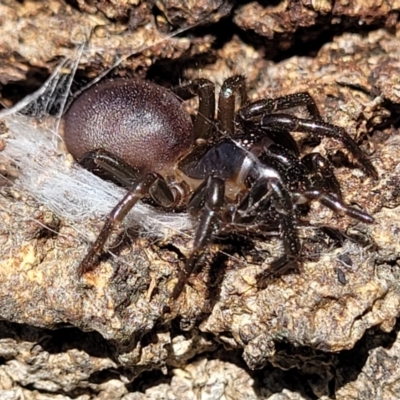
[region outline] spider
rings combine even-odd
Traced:
[[[270,270],[278,274],[299,264],[301,247],[296,227],[307,203],[315,200],[337,213],[371,224],[374,220],[369,214],[345,203],[330,162],[318,153],[310,153],[302,158],[297,144],[290,132],[304,132],[319,140],[326,137],[341,141],[367,175],[377,178],[374,167],[351,137],[341,128],[323,121],[313,98],[306,91],[274,99],[263,99],[251,103],[247,100],[245,77],[237,75],[225,80],[220,91],[216,114],[215,87],[208,79],[197,79],[172,91],[148,81],[118,79],[93,86],[73,102],[65,117],[65,142],[68,150],[81,165],[103,178],[112,180],[127,188],[127,193],[109,214],[99,235],[79,266],[80,276],[94,269],[97,257],[113,230],[140,199],[150,199],[156,205],[170,211],[185,209],[196,223],[192,250],[173,290],[172,297],[177,300],[192,273],[196,272],[200,260],[214,235],[235,232],[259,235],[279,229],[285,253],[271,264]],[[199,100],[198,111],[194,121],[183,108],[182,101],[196,96]],[[281,111],[300,106],[308,110],[310,118],[300,118]]]

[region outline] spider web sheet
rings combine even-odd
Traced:
[[[12,108],[0,112],[0,120],[4,121],[7,127],[5,138],[5,148],[0,154],[19,168],[19,175],[14,185],[27,193],[61,217],[68,220],[71,224],[95,218],[104,218],[123,197],[126,190],[99,178],[77,165],[63,148],[63,140],[59,133],[63,115],[70,93],[70,89],[79,60],[79,54],[75,60],[65,60],[61,62],[44,85],[34,93],[23,99]],[[140,203],[133,208],[124,221],[124,225],[138,227],[140,234],[163,236],[172,230],[182,232],[192,228],[187,214],[165,213]]]

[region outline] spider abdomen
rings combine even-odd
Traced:
[[[75,159],[79,160],[88,152],[99,149],[104,149],[118,156],[131,166],[141,172],[150,171],[158,171],[175,164],[178,159],[187,152],[193,141],[193,128],[191,118],[184,110],[180,102],[169,90],[147,81],[131,80],[115,80],[92,87],[81,95],[72,105],[65,116],[65,142],[68,149]]]

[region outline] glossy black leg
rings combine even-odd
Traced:
[[[318,153],[310,153],[301,159],[302,164],[306,166],[312,175],[310,179],[312,187],[323,188],[327,192],[331,193],[335,193],[341,197],[341,192],[340,185],[335,176],[333,168],[329,161],[323,157]]]
[[[279,179],[270,179],[269,183],[274,191],[277,203],[282,211],[279,215],[280,229],[284,247],[284,255],[271,263],[271,266],[268,271],[268,275],[282,274],[289,269],[297,267],[300,258],[301,248],[296,228],[296,216],[295,218],[293,203],[290,195]]]
[[[103,149],[96,149],[85,154],[82,158],[78,160],[79,164],[96,175],[104,179],[112,181],[120,185],[129,187],[134,181],[138,179],[140,175],[138,171],[133,168],[120,158]]]
[[[218,113],[216,126],[209,122],[215,120],[215,92],[214,85],[209,81],[205,79],[199,79],[181,88],[177,88],[175,92],[184,99],[192,97],[196,95],[199,97],[199,110],[196,119],[194,128],[196,141],[195,142],[196,148],[186,157],[179,163],[179,167],[185,172],[193,169],[202,157],[211,144],[216,142],[223,136],[233,136],[235,127],[235,109],[236,105],[242,106],[247,103],[247,97],[245,79],[243,76],[238,75],[225,80],[219,94],[218,107]]]
[[[294,194],[292,197],[294,203],[299,204],[313,200],[317,200],[318,201],[325,206],[331,209],[336,213],[340,215],[347,215],[352,218],[356,219],[365,223],[373,223],[374,219],[367,213],[356,208],[350,206],[346,204],[342,198],[338,195],[334,193],[326,193],[318,189],[312,189],[312,188],[303,192]]]
[[[224,201],[224,183],[221,179],[213,177],[209,177],[199,190],[195,192],[189,205],[189,211],[192,215],[196,215],[202,209],[202,211],[197,229],[195,235],[192,252],[185,264],[185,269],[181,271],[176,285],[172,294],[172,299],[177,299],[180,295],[191,274],[193,274],[198,266],[198,262],[207,247],[218,224],[219,214]]]
[[[301,251],[301,247],[296,228],[296,219],[293,202],[290,194],[276,171],[271,168],[264,167],[260,172],[261,177],[255,182],[250,189],[249,194],[238,207],[236,217],[232,224],[246,222],[246,217],[257,218],[255,213],[262,214],[265,209],[270,213],[272,207],[274,210],[274,215],[268,224],[270,216],[266,217],[266,226],[269,231],[274,228],[279,224],[279,228],[284,246],[284,255],[271,263],[271,266],[264,276],[279,275],[285,272],[289,269],[297,266]]]
[[[105,243],[113,231],[138,201],[149,193],[150,188],[158,178],[157,174],[150,173],[146,175],[143,179],[139,180],[127,193],[119,203],[114,208],[108,216],[106,221],[100,233],[95,242],[91,247],[88,253],[80,265],[79,270],[79,274],[82,275],[87,272],[93,270],[97,255],[103,250]]]
[[[377,172],[369,160],[354,141],[347,133],[344,129],[324,122],[321,119],[320,114],[313,98],[306,92],[302,93],[294,94],[275,99],[263,99],[242,108],[238,113],[239,117],[243,122],[261,119],[261,128],[273,132],[297,131],[301,132],[310,133],[319,139],[326,137],[330,137],[341,141],[347,148],[358,160],[368,175],[377,178]],[[305,106],[310,114],[311,119],[303,119],[287,114],[271,114],[271,113],[299,106]]]
[[[261,124],[262,129],[277,131],[281,130],[286,131],[291,131],[309,133],[319,139],[326,137],[332,138],[341,141],[345,146],[356,158],[362,166],[366,173],[376,179],[378,176],[376,171],[370,161],[350,136],[341,128],[321,121],[317,121],[310,119],[303,119],[292,115],[284,114],[271,114],[263,116]]]
[[[215,116],[215,87],[213,83],[206,79],[196,79],[187,85],[173,89],[174,92],[180,97],[185,100],[198,96],[199,98],[199,106],[194,125],[195,140],[197,145],[202,145],[207,144],[210,139],[212,138],[214,129],[213,123]]]
[[[314,100],[308,92],[303,92],[285,96],[275,99],[263,99],[252,103],[248,106],[242,108],[239,112],[239,116],[243,121],[250,120],[261,117],[266,114],[276,111],[284,110],[301,106],[306,107],[311,117],[319,120],[321,119],[319,111]]]
[[[118,157],[103,149],[98,149],[87,153],[78,161],[82,166],[96,175],[104,179],[112,181],[124,187],[130,188],[134,184],[138,183],[142,176],[138,171]],[[162,176],[156,173],[152,173],[156,178],[152,185],[150,186],[148,195],[159,205],[167,208],[174,205],[179,201],[178,194],[174,194]]]
[[[236,106],[242,107],[246,104],[248,100],[245,79],[242,75],[237,75],[225,80],[220,90],[218,104],[218,125],[219,129],[223,135],[231,136],[234,134],[235,112]]]
[[[269,180],[266,178],[259,178],[249,189],[249,191],[245,197],[241,201],[236,208],[233,216],[232,217],[232,223],[235,225],[242,225],[251,224],[258,216],[263,214],[264,210],[270,208],[273,193],[273,189],[269,189]]]

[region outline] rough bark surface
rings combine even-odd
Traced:
[[[2,179],[0,213],[0,398],[9,399],[267,399],[388,399],[400,397],[399,329],[400,303],[399,237],[400,223],[400,135],[398,131],[400,96],[400,26],[397,20],[400,3],[393,1],[356,1],[351,8],[346,1],[281,1],[269,6],[260,1],[241,5],[230,1],[173,2],[117,1],[40,2],[11,0],[0,3],[0,102],[9,107],[44,83],[62,56],[72,59],[81,56],[74,85],[78,88],[118,63],[109,76],[139,76],[170,86],[202,76],[218,84],[235,73],[246,74],[251,100],[309,90],[326,121],[344,127],[370,157],[380,176],[376,182],[356,168],[335,169],[346,201],[366,209],[376,220],[370,226],[337,215],[318,204],[313,205],[308,217],[310,224],[299,228],[303,257],[302,270],[260,285],[257,278],[282,251],[280,238],[218,241],[211,246],[204,270],[192,278],[178,302],[169,298],[184,256],[189,255],[192,235],[170,235],[158,239],[122,232],[115,240],[117,258],[104,256],[97,269],[80,280],[76,271],[89,246],[81,232],[95,236],[102,224],[101,218],[71,223],[33,198],[18,182],[19,170],[10,162],[1,158]],[[325,139],[312,150],[342,156],[340,143]],[[3,148],[12,136],[12,117],[7,117],[0,127]],[[319,226],[329,226],[345,233],[338,236],[322,233]],[[65,163],[69,159],[54,155],[53,163]],[[23,122],[32,125],[44,122],[31,117]]]

